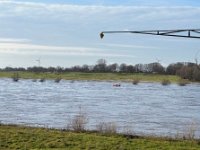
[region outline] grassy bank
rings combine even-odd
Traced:
[[[144,137],[130,137],[122,135],[116,134],[112,135],[108,135],[93,132],[77,133],[69,131],[64,131],[53,129],[36,128],[28,127],[5,125],[0,125],[0,149],[4,150],[13,149],[21,149],[19,150],[28,149],[55,149],[59,150],[63,149],[81,149],[112,150],[110,149],[117,150],[126,150],[124,149],[131,150],[153,150],[157,149],[168,150],[166,149],[175,150],[191,150],[189,149],[195,150],[200,149],[200,141],[195,140],[191,141],[185,140],[175,140],[162,138]]]
[[[68,80],[111,80],[128,81],[132,81],[136,79],[141,81],[154,82],[160,82],[166,79],[173,83],[178,82],[180,79],[180,77],[172,75],[164,75],[152,74],[134,73],[136,74],[130,73],[89,73],[73,72],[57,74],[55,73],[41,73],[23,72],[18,72],[20,78],[29,79],[39,79],[43,78],[48,79],[55,79],[59,77],[60,78]],[[13,76],[14,72],[0,72],[0,77],[7,77],[11,78]]]

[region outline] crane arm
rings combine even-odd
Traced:
[[[137,31],[104,31],[100,33],[100,38],[102,39],[106,33],[107,34],[122,33],[126,33],[143,34],[148,34],[152,35],[167,36],[177,37],[190,38],[195,38],[200,39],[200,29],[178,29],[176,30],[153,30]]]

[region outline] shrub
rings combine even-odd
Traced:
[[[67,125],[69,130],[71,129],[77,132],[81,132],[86,130],[86,125],[88,122],[88,118],[86,114],[87,113],[82,112],[81,109],[81,107],[77,115],[76,114],[72,120],[71,120],[70,124]]]
[[[61,81],[61,78],[59,77],[55,79],[55,82],[58,83]]]
[[[200,68],[199,67],[195,67],[193,71],[193,80],[196,81],[200,81]]]
[[[133,126],[133,125],[129,123],[129,125],[124,126],[123,129],[123,134],[126,134],[124,135],[129,136],[134,135]]]
[[[165,85],[169,85],[170,84],[170,80],[166,79],[165,79],[163,80],[162,80],[161,84],[165,86]]]
[[[32,79],[32,82],[37,82],[37,79]]]
[[[197,130],[197,125],[193,120],[193,122],[189,124],[186,128],[184,133],[183,134],[183,139],[185,139],[194,140],[195,138],[195,134]]]
[[[188,66],[184,66],[179,70],[178,69],[177,73],[181,78],[186,79],[192,80],[192,76],[193,68]]]
[[[38,81],[43,82],[45,81],[45,78],[42,78]]]
[[[135,79],[131,82],[135,85],[137,85],[139,83],[139,79]]]
[[[97,125],[96,126],[96,130],[101,133],[108,134],[113,134],[117,133],[117,127],[116,123],[112,122],[104,123],[106,122],[101,122]]]
[[[18,73],[14,73],[12,77],[13,81],[16,82],[19,80],[19,74]]]
[[[181,86],[186,86],[189,82],[186,80],[182,79],[178,81],[180,82],[178,84]]]
[[[85,125],[87,124],[87,120],[85,116],[83,115],[76,115],[74,119],[72,121],[72,128],[73,130],[78,132],[85,131]]]

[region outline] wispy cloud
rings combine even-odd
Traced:
[[[111,47],[118,48],[124,48],[139,49],[158,49],[158,47],[149,46],[139,45],[132,45],[122,44],[118,44],[112,43],[114,44],[111,43],[109,44],[101,44],[101,46]]]
[[[42,55],[56,55],[75,56],[90,56],[109,57],[135,57],[133,56],[132,56],[124,54],[114,54],[104,51],[103,53],[101,49],[84,47],[72,47],[66,46],[64,47],[58,46],[40,45],[28,43],[20,43],[25,41],[21,40],[23,39],[16,40],[18,39],[8,39],[0,38],[4,40],[1,41],[7,41],[3,43],[0,42],[0,53],[14,54],[23,55],[39,54]]]
[[[9,38],[0,38],[0,43],[26,43],[32,41],[28,39],[23,39]]]
[[[104,17],[108,18],[109,17],[118,15],[120,15],[116,17],[121,17],[124,13],[127,17],[131,16],[134,16],[134,18],[128,18],[132,20],[141,19],[164,19],[169,17],[180,18],[185,18],[191,16],[196,15],[200,13],[200,9],[199,7],[189,6],[183,6],[167,7],[159,6],[155,7],[151,6],[109,6],[89,5],[77,5],[61,4],[37,3],[33,2],[7,1],[3,0],[5,1],[0,1],[0,8],[4,8],[0,10],[1,14],[0,16],[25,16],[34,17],[49,16],[57,18],[64,19],[62,20],[68,19],[74,16],[79,16],[79,19],[84,19],[91,16]]]
[[[56,46],[42,45],[27,43],[10,42],[3,42],[5,43],[0,43],[0,50],[1,52],[12,51],[17,50],[18,52],[22,51],[25,52],[25,51],[29,53],[33,52],[34,50],[38,52],[46,51],[47,52],[58,52],[56,53],[63,52],[69,52],[67,53],[74,52],[81,53],[94,51],[98,51],[98,50],[94,48],[82,47],[68,47]],[[17,41],[16,39],[15,41]]]

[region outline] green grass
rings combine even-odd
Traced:
[[[129,81],[131,82],[136,79],[141,81],[154,82],[161,82],[165,79],[166,79],[173,83],[178,83],[178,82],[180,79],[180,77],[172,75],[165,75],[153,74],[135,73],[91,73],[73,72],[59,74],[53,73],[41,73],[23,72],[18,72],[20,78],[29,79],[39,79],[43,78],[50,79],[55,79],[59,77],[60,78],[68,80],[112,80],[125,81]],[[11,78],[12,77],[14,73],[12,72],[0,72],[0,77],[7,77]]]
[[[44,150],[53,149],[62,150],[66,149],[73,150],[85,149],[106,150],[153,150],[157,149],[162,150],[196,150],[200,149],[200,141],[196,140],[191,141],[187,140],[177,140],[164,138],[152,137],[126,137],[123,135],[117,134],[109,135],[105,135],[98,133],[93,132],[77,133],[69,131],[64,131],[53,129],[38,128],[18,126],[12,125],[0,125],[0,150],[17,149],[21,150],[26,149],[46,149]]]

